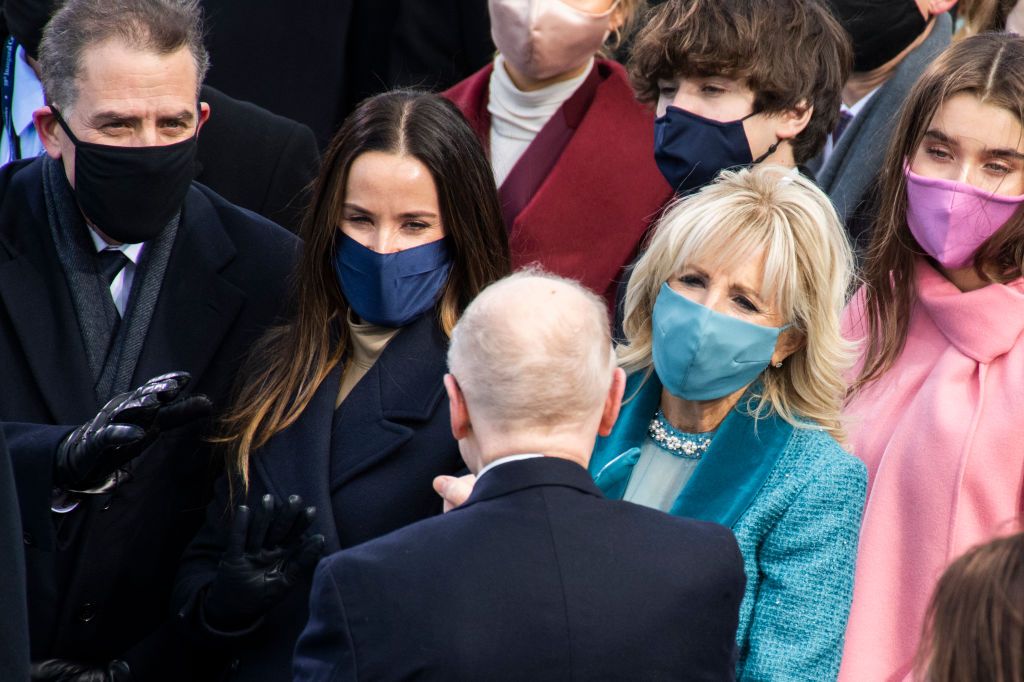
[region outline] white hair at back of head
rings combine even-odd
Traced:
[[[554,429],[584,421],[602,406],[610,386],[615,360],[610,338],[608,316],[604,301],[577,283],[533,268],[519,271],[488,286],[465,310],[452,334],[448,357],[449,369],[460,386],[473,420],[486,420],[492,429],[509,432],[527,428]]]

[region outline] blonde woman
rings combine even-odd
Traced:
[[[738,680],[829,680],[837,676],[851,594],[858,535],[866,484],[865,466],[839,446],[843,436],[839,415],[846,387],[842,376],[853,358],[840,332],[840,317],[851,278],[852,254],[830,201],[810,181],[774,166],[724,173],[718,181],[671,207],[659,223],[648,250],[638,262],[628,284],[624,328],[628,342],[619,348],[620,365],[627,371],[626,401],[612,434],[598,441],[590,466],[597,485],[612,499],[623,499],[671,513],[720,523],[734,530],[744,557],[747,581],[738,630]]]

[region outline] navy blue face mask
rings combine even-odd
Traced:
[[[377,253],[342,233],[340,237],[335,259],[335,269],[342,292],[352,309],[362,320],[379,326],[395,328],[404,326],[434,307],[447,278],[452,265],[447,238],[397,252],[385,254]]]
[[[775,152],[781,141],[774,143],[766,153],[755,160],[752,155],[742,122],[760,112],[755,112],[736,121],[722,122],[707,119],[677,107],[669,106],[665,114],[655,120],[655,159],[660,170],[677,194],[686,194],[699,189],[712,181],[721,170],[752,165],[760,162]]]

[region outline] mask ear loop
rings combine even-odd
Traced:
[[[75,147],[79,147],[79,141],[78,139],[71,130],[60,111],[52,103],[49,106],[57,121]]]
[[[751,162],[751,166],[759,164],[769,157],[774,154],[782,142],[784,140],[778,139],[771,145],[765,153],[755,159]],[[746,120],[761,113],[762,112],[756,110],[738,120],[742,123]]]

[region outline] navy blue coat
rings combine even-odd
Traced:
[[[730,680],[734,678],[734,639],[744,583],[742,559],[731,531],[719,525],[679,518],[629,503],[604,499],[585,469],[565,459],[539,458],[504,463],[482,475],[468,501],[458,509],[325,559],[318,567],[310,600],[311,617],[295,652],[296,681],[412,680]]]
[[[319,510],[311,532],[324,534],[327,553],[353,546],[440,512],[443,505],[430,486],[435,475],[457,473],[464,468],[452,432],[442,379],[446,369],[447,339],[431,315],[425,315],[398,333],[336,412],[335,407],[342,371],[336,368],[324,381],[299,419],[251,455],[250,485],[245,502],[251,505],[267,492],[282,500],[295,493]],[[203,637],[220,640],[220,647],[231,655],[229,679],[278,681],[289,678],[294,645],[306,621],[310,579],[298,586],[252,630],[229,637],[206,630],[198,617],[196,605],[199,594],[214,578],[223,551],[228,502],[227,484],[222,479],[216,500],[209,507],[206,524],[184,555],[174,595],[175,606]]]
[[[185,428],[165,435],[133,464],[133,480],[110,495],[92,497],[69,515],[54,518],[49,511],[53,464],[50,445],[11,448],[25,534],[32,658],[58,657],[103,664],[115,657],[126,658],[139,680],[188,679],[175,665],[187,658],[169,614],[168,602],[180,553],[201,525],[221,460],[212,457],[200,428]],[[232,205],[201,184],[193,184],[185,198],[180,226],[132,384],[175,369],[191,372],[193,379],[188,391],[207,394],[219,408],[227,403],[238,367],[251,346],[282,311],[299,240],[264,218]],[[100,408],[71,298],[48,226],[39,158],[11,163],[0,169],[0,421],[76,425],[91,419]]]
[[[25,572],[23,548],[23,534],[18,509],[16,489],[4,435],[4,429],[0,428],[0,577],[0,643],[0,679],[15,681],[29,679],[29,655],[28,622],[25,593]]]

